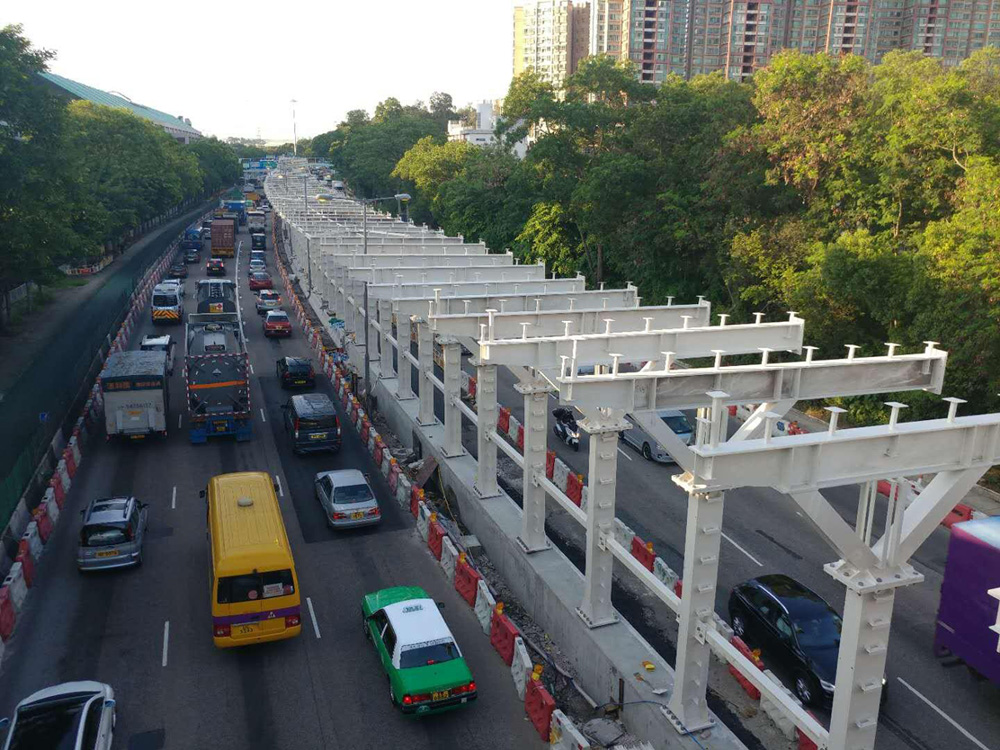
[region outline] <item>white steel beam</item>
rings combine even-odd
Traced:
[[[476,312],[468,314],[431,315],[429,319],[433,330],[438,333],[472,337],[476,339],[485,338],[490,340],[519,338],[525,335],[532,338],[565,335],[568,322],[570,335],[602,333],[606,326],[605,319],[613,319],[615,331],[642,331],[648,327],[655,330],[681,328],[687,323],[690,327],[701,327],[710,325],[711,306],[707,301],[696,304],[641,307],[628,306],[605,309],[575,310],[554,310],[499,313]],[[485,325],[487,336],[481,336]]]
[[[709,356],[719,349],[736,355],[755,352],[762,348],[798,352],[802,346],[803,320],[796,318],[787,322],[632,331],[618,333],[610,331],[594,334],[499,340],[484,340],[480,342],[481,357],[486,361],[507,365],[515,364],[544,369],[563,368],[567,362],[572,373],[582,364],[610,363],[617,359],[626,362],[664,358],[671,364],[674,357],[678,359]],[[645,373],[617,373],[604,376],[565,376],[559,383],[574,384],[578,378],[595,377],[593,382],[614,383],[620,379],[625,383],[630,377],[643,381],[656,379],[656,375]],[[602,386],[593,407],[628,408],[603,400],[604,391],[611,393],[613,389]],[[607,329],[614,329],[614,321],[608,316],[605,325]]]
[[[585,281],[582,277],[573,279],[565,278],[542,280],[512,281],[505,282],[497,281],[482,282],[428,283],[415,282],[371,284],[369,293],[379,297],[388,297],[394,299],[426,298],[433,295],[437,289],[443,296],[466,297],[473,295],[489,295],[499,297],[506,295],[531,294],[536,296],[551,293],[583,292],[585,288]]]
[[[370,281],[373,285],[386,284],[394,285],[471,283],[476,284],[514,282],[545,281],[545,264],[532,265],[498,266],[490,264],[474,266],[432,266],[412,268],[402,267],[384,268],[362,267],[346,267],[347,274],[352,278]]]
[[[723,391],[729,394],[727,404],[806,400],[840,396],[914,390],[923,390],[940,393],[948,354],[935,348],[919,354],[715,367],[647,370],[642,372],[599,375],[567,375],[558,379],[562,401],[576,405],[599,405],[627,411],[694,408],[711,404],[705,394],[710,391]],[[675,352],[677,357],[711,356],[711,350],[720,350],[706,333],[700,341],[704,348],[696,350],[692,344],[700,340],[683,341],[685,354]],[[756,342],[746,334],[759,327],[750,325],[744,335],[742,349],[735,349],[739,342],[730,343],[732,353],[746,352]],[[623,347],[615,340],[607,342],[607,348],[618,353]],[[736,326],[722,328],[714,327],[702,331],[725,331]]]
[[[458,255],[443,255],[439,253],[407,253],[372,255],[365,255],[358,253],[323,252],[323,258],[333,264],[353,268],[373,267],[378,268],[418,268],[431,266],[440,267],[491,266],[510,267],[514,265],[514,258],[511,252],[501,253]]]

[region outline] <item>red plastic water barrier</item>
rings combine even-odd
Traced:
[[[469,385],[468,392],[469,396],[473,398],[476,396],[477,388],[477,382],[475,377],[469,377]]]
[[[956,523],[967,521],[972,519],[972,507],[960,503],[953,508],[940,524],[950,529]]]
[[[505,407],[500,407],[498,411],[497,424],[497,431],[503,434],[507,434],[509,430],[510,410]]]
[[[16,620],[16,612],[13,603],[10,598],[9,587],[3,585],[0,589],[0,639],[6,642],[13,632]]]
[[[737,411],[737,406],[735,405],[731,405],[726,408],[728,408],[729,416],[732,417],[736,417]]]
[[[524,430],[523,425],[518,425],[517,440],[516,444],[519,451],[523,452],[524,448]]]
[[[358,420],[358,416],[360,408],[360,403],[353,403],[351,410],[351,418],[350,420],[352,424],[356,424]]]
[[[75,475],[77,469],[75,459],[72,450],[67,447],[63,452],[62,456],[66,463],[68,476],[72,479]]]
[[[797,750],[818,750],[818,745],[814,742],[798,728],[796,728],[797,742],[798,740]],[[808,713],[815,718],[815,714],[810,711]]]
[[[53,524],[45,506],[38,506],[33,514],[36,521],[39,535],[43,543],[47,543],[53,528]]]
[[[683,582],[680,578],[674,582],[674,592],[677,597],[682,597],[683,586]]]
[[[374,459],[376,466],[381,467],[382,463],[383,453],[384,447],[381,441],[377,437],[376,441],[374,453]]]
[[[398,478],[400,471],[398,464],[392,464],[388,478],[388,484],[391,492],[395,494],[397,490],[398,482]]]
[[[794,435],[803,434],[806,432],[799,425],[797,421],[792,421],[788,423],[788,429],[787,431],[789,435]]]
[[[729,671],[741,685],[749,697],[754,700],[759,700],[761,695],[759,689],[748,680],[734,665],[729,664]],[[731,642],[737,649],[759,669],[763,671],[764,667],[763,661],[753,653],[740,637],[734,636]]]
[[[582,494],[583,482],[580,475],[571,473],[567,478],[567,483],[566,494],[577,506],[581,506],[582,500]]]
[[[546,476],[549,480],[553,479],[556,456],[555,452],[549,449],[546,454]]]
[[[540,680],[529,679],[526,686],[525,697],[525,709],[528,716],[539,735],[544,740],[549,740],[551,718],[556,706],[553,697],[542,685]]]
[[[360,435],[362,443],[367,444],[369,437],[369,432],[371,424],[367,417],[362,420],[362,424],[360,432]]]
[[[891,482],[883,479],[877,481],[877,492],[885,497],[889,497],[891,489]],[[897,497],[898,499],[899,486],[897,484]]]
[[[19,551],[14,561],[22,563],[22,570],[25,583],[29,588],[33,586],[34,574],[35,570],[34,565],[34,561],[27,546],[27,541],[21,540],[19,547]]]
[[[517,631],[512,621],[506,616],[494,609],[491,616],[490,643],[509,667],[513,663],[514,640],[517,635]]]
[[[638,536],[634,535],[631,542],[631,553],[647,570],[652,571],[654,566],[654,562],[656,555],[652,548],[652,543],[647,544]]]
[[[60,475],[56,472],[50,479],[49,486],[53,488],[57,506],[62,510],[65,500],[65,491],[63,487]]]
[[[445,533],[443,527],[436,521],[430,521],[428,529],[428,546],[435,558],[440,561],[442,551],[442,540]]]
[[[463,599],[468,603],[470,607],[474,607],[477,597],[478,585],[481,575],[465,562],[460,560],[456,565],[455,574],[455,588]]]
[[[413,484],[411,487],[410,508],[411,513],[415,519],[419,511],[419,503],[424,497],[424,491]]]

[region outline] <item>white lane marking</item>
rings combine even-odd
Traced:
[[[623,451],[621,447],[618,447],[617,449],[619,453],[620,453],[626,458],[631,461],[634,460],[624,451]]]
[[[174,486],[172,492],[172,494],[171,509],[175,509],[176,505],[176,500],[177,490],[176,486]]]
[[[764,567],[762,563],[759,561],[745,549],[723,532],[720,532],[722,537],[735,547],[745,555],[756,564],[760,567]]]
[[[283,491],[281,483],[280,476],[276,475],[275,474],[275,479],[278,486],[279,496],[283,497]]]
[[[929,706],[953,726],[962,734],[975,745],[982,750],[988,750],[987,746],[982,743],[947,714],[903,679],[897,676],[898,681]]]
[[[178,417],[178,429],[180,429],[182,425],[182,422],[183,414],[179,414]]]
[[[162,659],[162,667],[166,667],[168,662],[169,624],[169,620],[165,621],[163,638]]]
[[[307,604],[311,617],[315,635],[317,639],[321,639],[321,635],[319,629],[312,602],[310,597],[307,597]]]
[[[266,418],[265,413],[262,407],[261,406],[260,410],[262,421],[266,423]]]

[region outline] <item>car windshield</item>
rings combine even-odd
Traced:
[[[457,646],[453,641],[443,641],[445,642],[405,649],[400,653],[400,669],[426,666],[450,661],[460,656]]]
[[[96,547],[120,544],[126,541],[125,525],[97,524],[85,526],[82,531],[81,540],[83,546],[90,547]]]
[[[358,485],[338,486],[334,488],[334,495],[333,502],[336,504],[356,504],[368,502],[374,499],[371,489],[365,484]]]
[[[673,416],[665,416],[661,417],[662,421],[674,432],[680,434],[693,432],[690,424],[684,416],[671,415]]]
[[[48,700],[26,706],[18,710],[8,746],[10,750],[36,750],[41,747],[50,750],[73,750],[76,746],[76,740],[85,706],[94,693],[78,693]]]
[[[839,646],[841,636],[842,620],[835,614],[830,612],[825,615],[807,618],[799,618],[794,621],[794,628],[799,644],[803,649],[826,648],[835,648]]]

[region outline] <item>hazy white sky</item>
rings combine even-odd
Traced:
[[[428,99],[432,91],[450,92],[457,105],[504,96],[512,73],[512,0],[339,0],[268,2],[254,0],[153,3],[148,0],[6,0],[0,8],[0,26],[20,22],[33,45],[57,52],[50,71],[88,85],[125,94],[135,102],[191,119],[192,125],[208,135],[256,137],[291,140],[292,131],[290,99],[297,99],[296,118],[300,138],[333,129],[349,109],[364,108],[371,112],[379,101],[394,95],[404,103]]]

